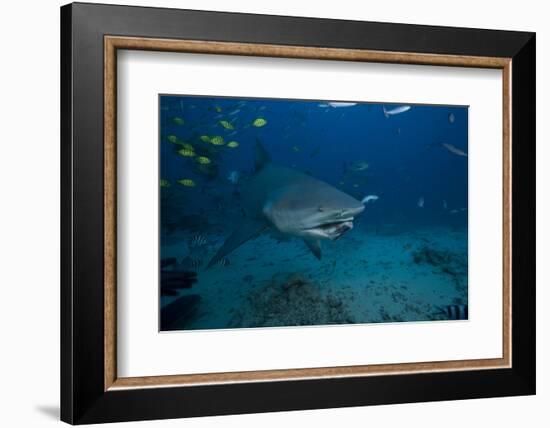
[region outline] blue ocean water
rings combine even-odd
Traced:
[[[161,330],[212,329],[388,322],[456,320],[467,319],[468,289],[467,273],[468,169],[468,108],[464,106],[407,105],[325,100],[294,100],[162,95],[159,99],[161,281],[160,288]],[[364,211],[353,219],[353,228],[334,239],[321,240],[322,258],[318,259],[299,237],[280,231],[267,221],[264,229],[208,267],[210,261],[235,229],[251,219],[246,204],[248,184],[258,178],[255,166],[259,143],[273,163],[321,181],[359,201],[367,199]]]

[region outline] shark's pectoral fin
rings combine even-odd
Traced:
[[[317,259],[321,260],[322,255],[320,241],[318,240],[304,239],[304,241],[307,246],[315,256]]]
[[[207,265],[207,269],[208,269],[234,250],[247,241],[257,236],[269,226],[264,220],[257,220],[245,219],[242,224],[238,226],[236,230],[228,237]]]

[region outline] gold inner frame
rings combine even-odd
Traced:
[[[151,387],[182,386],[227,383],[293,380],[304,379],[350,377],[428,372],[506,368],[511,367],[511,214],[511,186],[512,182],[511,151],[511,58],[505,58],[375,51],[364,50],[241,43],[105,36],[104,41],[104,390]],[[116,238],[117,234],[116,201],[117,176],[116,161],[116,128],[117,49],[252,56],[350,61],[501,69],[503,86],[503,219],[503,318],[502,322],[503,346],[501,358],[390,364],[365,365],[235,372],[119,378],[117,374],[116,267]]]

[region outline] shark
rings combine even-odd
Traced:
[[[322,257],[321,240],[336,240],[353,228],[353,220],[366,208],[362,202],[324,182],[304,173],[273,163],[270,156],[258,140],[255,147],[255,169],[253,175],[243,186],[241,195],[245,216],[230,236],[224,242],[209,262],[207,268],[211,267],[233,251],[250,240],[257,237],[271,227],[284,235],[301,239],[319,261]]]

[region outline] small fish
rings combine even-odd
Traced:
[[[357,103],[349,102],[330,102],[329,101],[328,106],[335,108],[350,107],[357,105]]]
[[[376,195],[367,195],[360,201],[364,204],[367,204],[370,200],[375,201],[379,199],[380,198]]]
[[[353,186],[354,188],[358,188],[360,186],[358,184],[354,183]]]
[[[356,172],[363,171],[369,168],[369,163],[365,161],[355,161],[357,162],[353,162],[347,169],[347,170]]]
[[[451,124],[455,122],[455,117],[453,113],[450,113],[448,116],[448,120],[450,124],[451,122]]]
[[[211,144],[219,146],[220,145],[224,145],[225,143],[223,137],[219,136],[215,136],[209,139]]]
[[[448,206],[446,200],[441,201],[443,202],[443,209],[446,210],[447,210]]]
[[[447,143],[442,143],[441,145],[450,152],[456,155],[460,156],[467,157],[467,153],[457,148],[451,144]]]
[[[206,244],[207,243],[207,239],[201,234],[197,234],[192,237],[189,243],[190,246],[195,247],[202,246]]]
[[[459,211],[456,209],[452,209],[450,212],[450,214],[457,214]]]
[[[468,305],[458,305],[449,305],[442,307],[438,307],[440,314],[444,315],[450,319],[455,320],[468,320]]]
[[[227,144],[227,147],[231,148],[235,148],[239,146],[239,143],[235,141],[232,141]]]
[[[222,112],[222,108],[219,106],[214,106],[214,108],[217,113],[221,113]]]
[[[228,130],[234,130],[234,128],[233,124],[232,124],[226,120],[222,120],[218,123],[223,127]]]
[[[161,188],[165,188],[170,187],[170,183],[169,181],[165,179],[161,179],[160,182],[160,186]]]
[[[197,258],[191,258],[189,262],[190,266],[195,270],[197,270],[202,266],[203,262],[201,259]]]
[[[301,149],[297,146],[293,146],[292,149],[294,152],[299,152],[300,150]]]
[[[185,149],[193,151],[195,150],[193,146],[192,145],[188,143],[180,142],[181,143],[177,143],[184,149]]]
[[[178,153],[182,156],[187,157],[193,157],[197,154],[194,151],[187,148],[183,148],[179,150],[178,149]]]
[[[197,162],[202,165],[207,165],[211,163],[211,161],[208,157],[204,156],[200,156],[198,157],[197,158]]]
[[[406,112],[411,109],[411,106],[406,105],[404,106],[400,106],[389,109],[389,110],[384,107],[386,106],[383,106],[383,112],[385,117],[388,118],[391,116],[399,114]]]
[[[239,172],[235,170],[236,171],[231,171],[227,178],[231,183],[236,184],[238,183],[240,177],[240,173]]]
[[[262,127],[266,125],[267,124],[267,120],[263,118],[256,118],[252,123],[253,126],[256,127]]]
[[[239,109],[237,109],[227,114],[231,116],[237,114],[242,110]]]
[[[424,208],[424,202],[425,202],[423,197],[420,197],[417,202],[417,206],[420,208]]]
[[[179,140],[177,136],[175,135],[168,135],[167,138],[167,140],[171,143],[175,144],[178,143]]]
[[[202,141],[205,142],[210,142],[210,137],[207,135],[202,135],[198,138]]]
[[[180,117],[173,117],[171,120],[172,123],[176,125],[182,125],[186,122]]]
[[[192,179],[184,178],[186,179],[181,179],[177,181],[180,184],[187,187],[195,187],[196,185],[196,184]]]
[[[229,266],[230,264],[230,262],[228,258],[226,257],[222,257],[217,263],[217,265],[224,267]]]

